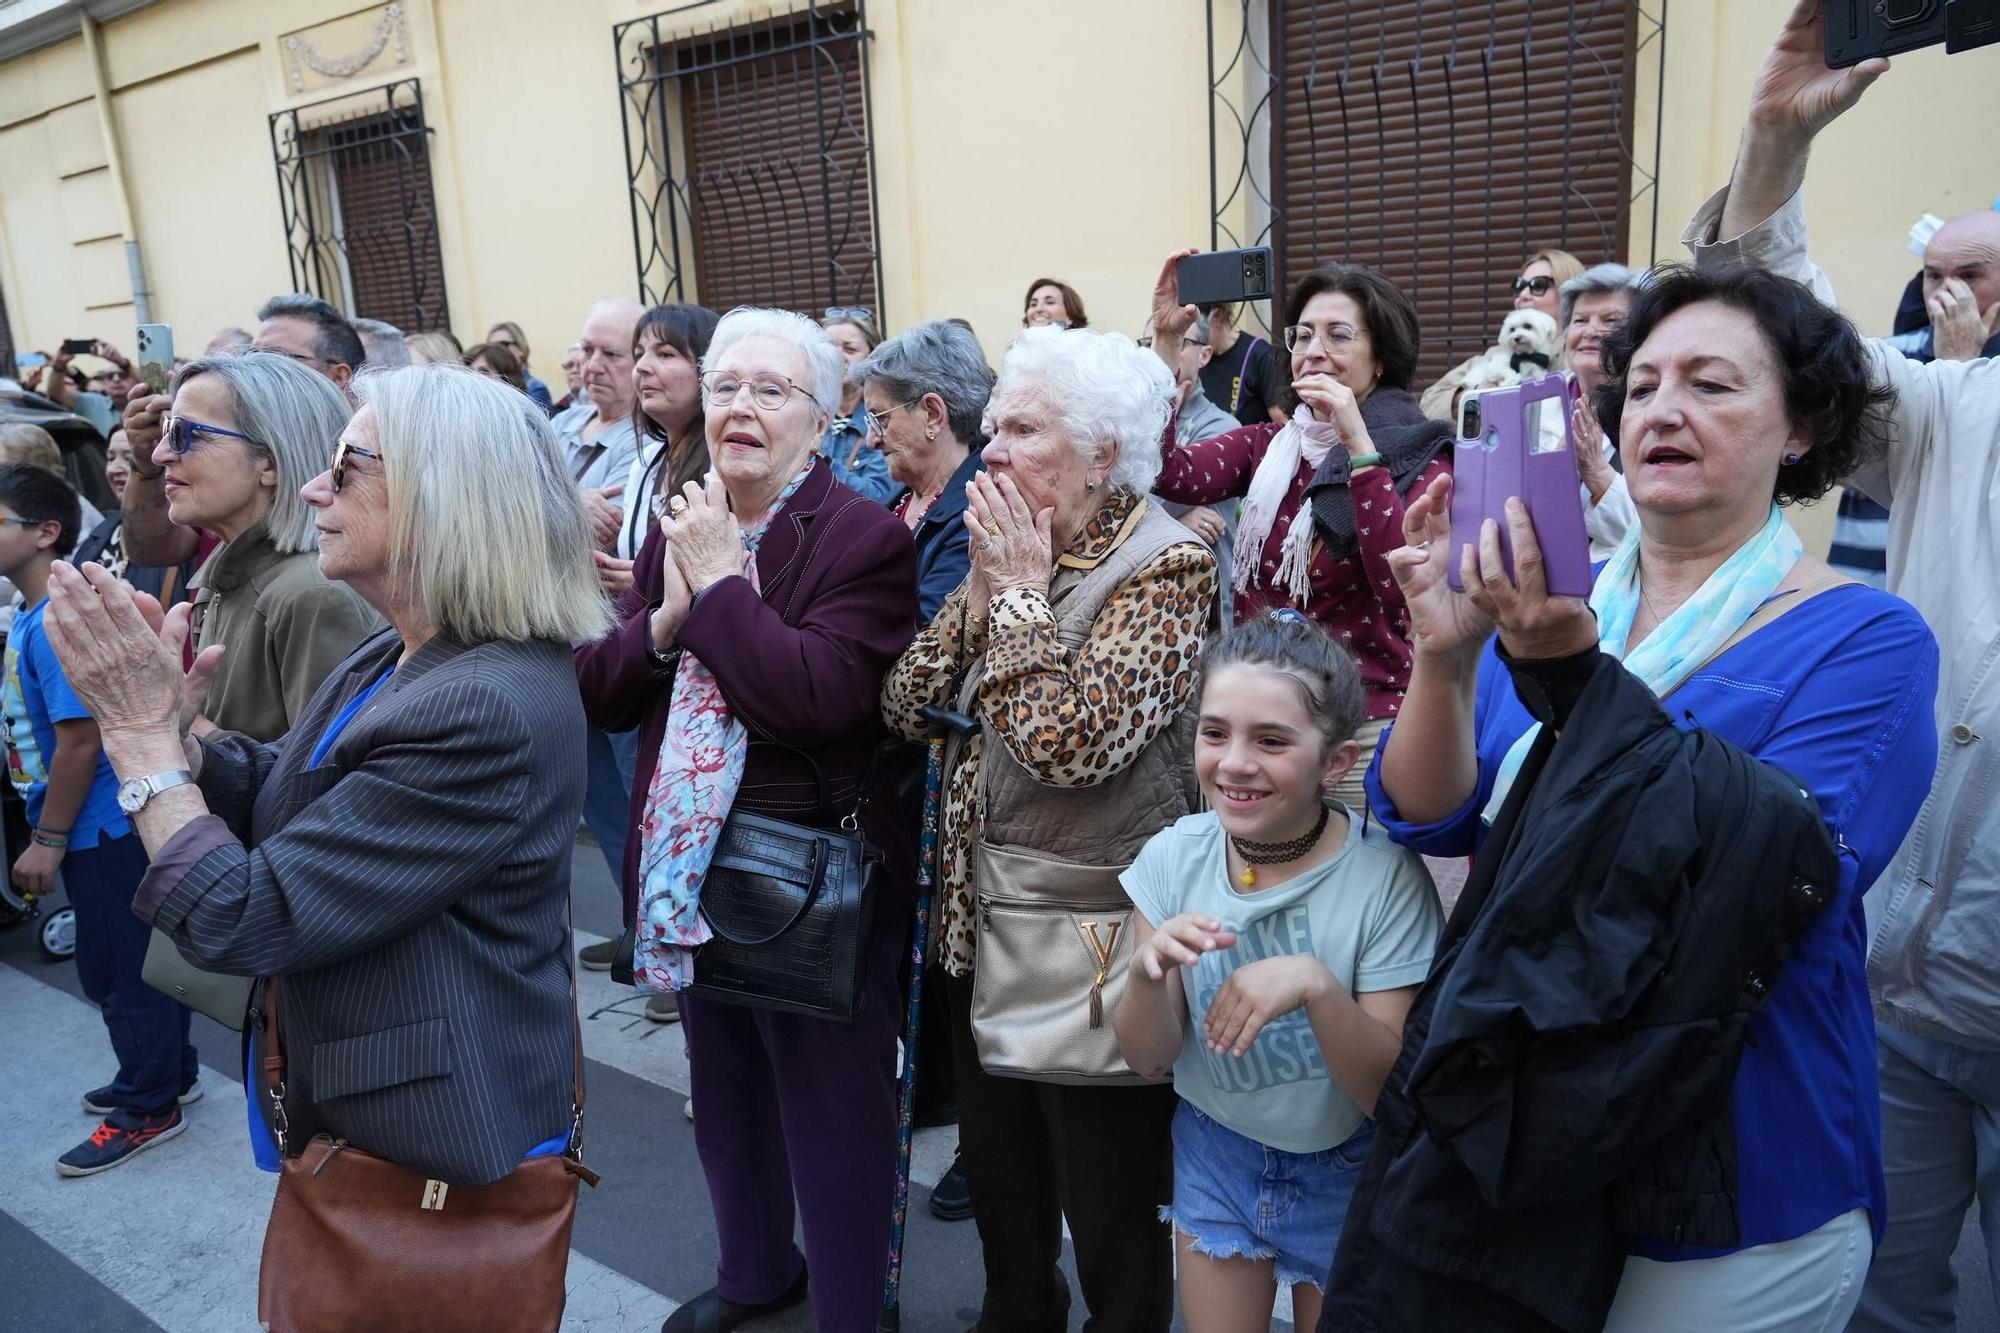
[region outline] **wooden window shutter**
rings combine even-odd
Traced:
[[[401,109],[330,127],[319,133],[337,196],[352,300],[351,317],[384,320],[409,333],[447,328],[445,290],[426,137]]]
[[[867,35],[845,10],[837,27],[823,11],[727,31],[678,46],[664,58],[669,69],[677,70],[687,156],[687,206],[691,224],[697,300],[720,312],[740,304],[776,306],[817,316],[830,305],[858,305],[878,310],[863,45]]]
[[[1348,260],[1381,268],[1417,305],[1423,340],[1415,390],[1493,342],[1511,302],[1509,287],[1525,255],[1541,245],[1568,249],[1587,265],[1623,256],[1630,205],[1631,84],[1639,19],[1634,5],[1489,0],[1487,4],[1278,0],[1274,17],[1279,86],[1272,153],[1278,179],[1276,240],[1279,271],[1288,285],[1318,263]]]

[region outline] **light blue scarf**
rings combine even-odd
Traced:
[[[1801,541],[1774,504],[1763,527],[1712,573],[1700,588],[1626,657],[1624,650],[1641,603],[1639,529],[1635,526],[1607,562],[1594,587],[1590,603],[1600,626],[1599,649],[1615,659],[1662,698],[1708,662],[1779,588],[1803,553]],[[1494,821],[1541,727],[1538,722],[1513,744],[1500,764],[1490,799],[1480,816],[1488,825]]]

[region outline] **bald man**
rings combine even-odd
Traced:
[[[1892,337],[1886,341],[1917,360],[1971,360],[1983,356],[2000,356],[2000,210],[1990,209],[1962,215],[1944,224],[1927,244],[1919,283],[1928,325]]]
[[[1921,363],[1881,339],[1871,342],[1874,383],[1894,391],[1885,457],[1863,467],[1849,483],[1889,507],[1887,587],[1921,611],[1940,644],[1940,678],[1934,705],[1941,750],[1930,793],[1907,842],[1862,897],[1869,931],[1868,970],[1877,1022],[1883,1176],[1887,1187],[1886,1229],[1873,1256],[1850,1331],[1948,1329],[1954,1326],[1956,1286],[1951,1260],[1970,1201],[1977,1197],[1990,1268],[2000,1272],[2000,923],[2000,667],[2000,489],[1992,484],[2000,442],[2000,359],[1955,359],[2000,313],[2000,229],[1991,217],[1973,213],[1942,228],[1926,251],[1925,293],[1938,357]],[[1700,267],[1744,261],[1795,278],[1831,302],[1832,288],[1808,256],[1802,190],[1812,139],[1888,71],[1889,61],[1874,59],[1841,71],[1825,67],[1823,7],[1814,0],[1798,0],[1758,72],[1735,172],[1727,189],[1703,205],[1684,235]]]
[[[553,420],[567,453],[574,478],[587,492],[620,486],[639,447],[631,418],[637,395],[633,380],[633,343],[637,322],[644,310],[636,301],[611,297],[590,306],[579,338],[583,382],[590,400],[570,408]],[[609,534],[615,538],[617,527],[614,519]],[[593,509],[593,522],[601,516]]]

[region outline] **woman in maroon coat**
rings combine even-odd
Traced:
[[[918,619],[914,547],[908,530],[887,510],[837,483],[814,449],[840,396],[842,358],[818,325],[787,311],[741,309],[720,321],[704,363],[705,432],[714,468],[706,488],[691,482],[647,536],[612,634],[577,651],[578,676],[589,720],[608,729],[641,728],[624,882],[626,923],[643,922],[635,968],[643,988],[681,991],[692,950],[659,945],[662,920],[693,921],[692,907],[675,914],[656,866],[713,833],[730,806],[833,829],[860,799],[861,829],[888,859],[877,878],[864,1003],[846,1024],[678,995],[691,1060],[696,1140],[712,1198],[720,1253],[717,1286],[675,1312],[665,1329],[731,1328],[750,1316],[798,1302],[809,1290],[818,1329],[873,1330],[883,1288],[895,1170],[895,1046],[899,1020],[898,971],[914,898],[914,852],[889,776],[870,761],[883,732],[877,704],[884,675],[910,640]],[[679,781],[677,767],[693,745],[733,747],[741,767],[732,800],[726,783]],[[793,1244],[795,1206],[803,1221],[804,1255]],[[690,792],[725,789],[709,808]],[[647,846],[672,829],[673,851]]]

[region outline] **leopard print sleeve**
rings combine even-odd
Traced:
[[[1042,592],[1015,588],[994,595],[985,675],[978,696],[979,711],[1014,758],[1048,785],[1091,786],[1110,778],[1134,761],[1184,705],[1193,684],[1200,644],[1218,586],[1216,558],[1206,548],[1191,543],[1172,546],[1142,568],[1101,607],[1087,642],[1073,651],[1059,642],[1056,618]]]
[[[955,707],[954,692],[966,668],[985,647],[986,623],[970,614],[967,605],[968,580],[951,593],[929,625],[922,629],[885,677],[880,703],[885,724],[893,734],[912,741],[924,741],[930,733],[921,713],[926,706]]]

